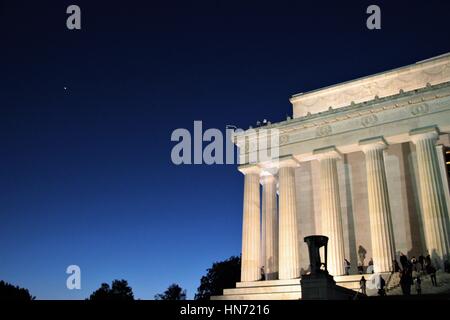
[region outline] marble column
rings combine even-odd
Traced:
[[[440,173],[442,180],[443,188],[445,196],[445,201],[447,206],[448,220],[450,223],[450,191],[449,180],[446,162],[446,157],[445,155],[447,151],[444,145],[440,144],[436,146],[436,151],[438,156],[438,160],[440,169]]]
[[[263,255],[265,259],[264,264],[265,276],[266,280],[270,280],[277,279],[278,275],[278,220],[277,209],[276,178],[271,173],[267,173],[261,176],[261,182],[263,191],[262,202],[262,216],[265,236],[263,239]]]
[[[242,237],[241,275],[241,282],[256,281],[261,278],[260,259],[260,238],[261,234],[260,229],[260,171],[259,167],[253,165],[239,166],[239,170],[245,175],[244,182],[243,222]]]
[[[296,200],[295,175],[295,167],[299,165],[293,157],[289,157],[280,159],[278,175],[279,175],[279,279],[294,279],[300,277],[299,254],[299,245],[297,219]]]
[[[320,182],[321,190],[320,194],[321,212],[322,234],[329,238],[328,245],[328,254],[327,265],[329,273],[334,276],[345,275],[345,269],[344,264],[345,258],[344,243],[342,222],[340,196],[339,189],[337,169],[336,160],[340,158],[340,154],[334,146],[314,150],[314,155],[320,162]]]
[[[371,238],[372,254],[375,272],[391,272],[393,265],[393,260],[395,256],[394,240],[393,235],[391,214],[385,168],[384,157],[384,150],[388,145],[382,136],[363,140],[362,139],[359,143],[365,155],[368,192],[368,198]]]
[[[448,210],[446,202],[443,184],[439,166],[438,157],[435,144],[439,136],[439,131],[435,126],[417,129],[410,131],[411,139],[416,146],[417,164],[420,188],[421,210],[426,246],[428,252],[436,263],[442,267],[444,259],[449,258],[449,239]]]

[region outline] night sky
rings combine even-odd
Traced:
[[[0,4],[0,279],[27,288],[39,299],[85,299],[102,283],[122,278],[128,280],[137,298],[150,299],[174,282],[187,289],[188,297],[192,298],[202,277],[213,262],[240,254],[241,236],[243,180],[235,165],[172,165],[170,155],[174,142],[169,141],[172,131],[177,128],[193,129],[193,120],[202,120],[204,128],[224,129],[229,124],[244,128],[266,118],[276,123],[292,113],[288,99],[291,95],[405,65],[450,51],[449,1],[311,1],[311,5],[301,1],[102,1],[40,1],[2,0]],[[66,7],[71,4],[80,5],[82,14],[82,29],[74,32],[66,28]],[[382,30],[369,31],[366,27],[366,7],[371,4],[381,5]],[[80,265],[82,290],[67,290],[65,269],[72,264]]]

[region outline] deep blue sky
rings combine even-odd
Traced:
[[[102,283],[118,278],[127,279],[138,298],[149,299],[175,281],[188,290],[192,298],[201,278],[212,262],[240,254],[243,180],[235,165],[174,166],[170,161],[171,131],[180,127],[192,129],[194,120],[202,120],[205,128],[224,128],[229,123],[245,128],[264,118],[278,122],[291,112],[289,95],[401,66],[450,51],[448,12],[450,8],[448,1],[314,1],[312,5],[301,2],[225,1],[36,1],[2,0],[0,4],[0,279],[28,288],[39,299],[77,299],[86,297]],[[377,3],[382,8],[382,31],[369,31],[365,25],[367,5]],[[66,30],[66,6],[77,3],[82,9],[82,31]],[[82,290],[67,291],[65,268],[71,264],[80,265],[82,272]]]

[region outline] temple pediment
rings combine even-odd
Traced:
[[[414,64],[373,75],[353,80],[308,92],[294,95],[290,98],[293,108],[293,117],[296,118],[325,111],[331,107],[334,109],[344,107],[355,103],[359,103],[372,100],[376,97],[379,98],[391,96],[403,91],[405,92],[450,81],[450,53],[418,62]]]

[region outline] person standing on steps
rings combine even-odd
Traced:
[[[346,259],[344,259],[345,261],[345,271],[346,275],[349,275],[349,271],[351,267],[351,266],[350,262]]]
[[[421,281],[420,276],[417,276],[415,284],[416,291],[417,295],[421,295]]]
[[[393,273],[401,272],[399,271],[401,270],[399,265],[397,261],[398,260],[393,260]]]
[[[379,274],[378,276],[379,276],[378,293],[379,296],[386,296],[386,292],[385,289],[386,283],[383,277]]]
[[[407,269],[409,265],[409,262],[407,256],[405,256],[401,251],[400,254],[400,263],[403,270]]]
[[[263,265],[260,270],[261,274],[261,280],[264,281],[265,279],[265,270]]]
[[[424,269],[424,265],[425,259],[423,255],[424,254],[421,254],[418,259],[418,261],[420,265],[420,266],[422,273]]]
[[[366,281],[367,281],[363,275],[360,281],[360,287],[362,294],[366,295]]]

